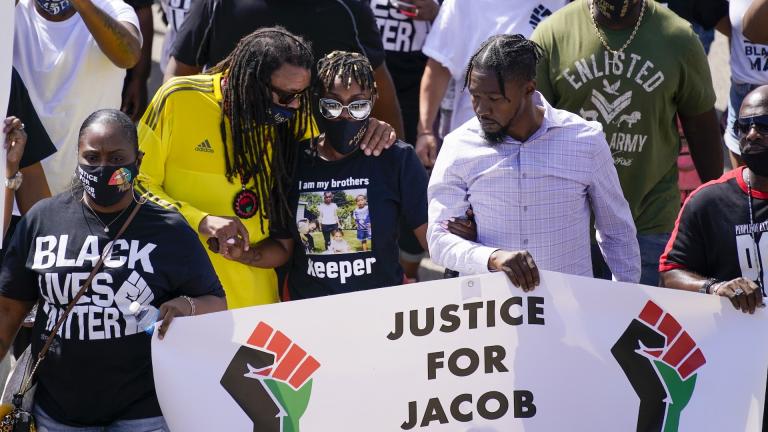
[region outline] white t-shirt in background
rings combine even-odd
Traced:
[[[454,80],[455,95],[450,130],[455,129],[475,116],[468,92],[463,91],[465,70],[470,58],[488,37],[498,34],[521,34],[528,38],[539,23],[552,13],[567,4],[567,0],[445,0],[433,24],[422,51],[426,55],[445,66],[450,72]]]
[[[69,186],[77,165],[77,137],[81,124],[90,114],[99,109],[110,108],[120,109],[125,70],[114,65],[101,50],[78,13],[65,21],[57,22],[49,21],[39,15],[34,6],[35,0],[20,0],[16,7],[13,63],[27,87],[33,104],[45,128],[58,151],[42,162],[51,192],[55,194],[64,191]],[[94,4],[110,16],[121,22],[127,22],[139,29],[138,19],[132,7],[120,0],[92,0]]]
[[[729,7],[729,16],[732,28],[730,42],[730,63],[732,80],[741,84],[768,84],[768,45],[756,44],[745,38],[742,32],[743,27],[742,19],[752,0],[730,0]]]

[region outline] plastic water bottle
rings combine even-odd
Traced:
[[[157,321],[159,317],[159,310],[151,305],[143,305],[135,301],[129,305],[129,310],[135,317],[138,327],[144,331],[151,336],[154,330],[154,325]]]

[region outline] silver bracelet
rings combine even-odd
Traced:
[[[190,297],[185,295],[179,296],[184,299],[189,303],[191,310],[191,312],[189,316],[194,316],[196,308],[195,309],[195,304],[194,300]]]

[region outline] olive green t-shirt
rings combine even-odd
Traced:
[[[677,159],[680,144],[674,114],[688,116],[700,114],[713,108],[715,99],[707,58],[699,41],[688,23],[654,1],[647,0],[646,9],[635,38],[623,52],[615,56],[604,48],[597,35],[586,0],[577,0],[555,13],[537,27],[532,37],[546,52],[538,68],[537,88],[553,106],[579,114],[586,119],[600,122],[603,126],[625,196],[630,206],[638,233],[659,233],[672,231],[679,210],[680,198],[677,182]],[[611,49],[618,50],[630,37],[634,27],[616,31],[600,28]]]

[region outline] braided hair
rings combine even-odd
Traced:
[[[330,91],[333,87],[336,78],[339,77],[343,85],[348,89],[351,86],[353,78],[363,90],[370,90],[372,99],[375,99],[377,92],[373,69],[367,57],[359,53],[342,51],[333,51],[318,61],[318,78],[322,86],[326,91]]]
[[[233,182],[233,177],[240,176],[244,183],[253,176],[257,196],[262,204],[262,216],[276,221],[282,225],[293,218],[288,201],[289,192],[295,171],[298,151],[295,141],[313,127],[312,117],[308,91],[300,96],[301,106],[291,120],[270,127],[269,109],[272,104],[271,75],[285,64],[312,70],[314,66],[314,58],[309,43],[281,27],[271,27],[258,30],[242,38],[232,52],[223,60],[209,71],[209,73],[222,73],[228,82],[222,90],[223,102],[220,132],[224,144],[227,180]],[[231,124],[232,146],[227,144],[226,123],[227,118]],[[264,232],[263,217],[260,229]]]
[[[543,55],[543,51],[539,45],[519,34],[510,35],[503,34],[492,36],[483,42],[480,47],[471,58],[465,71],[464,82],[464,90],[468,87],[471,73],[474,68],[488,72],[495,72],[501,94],[505,94],[504,80],[508,79],[528,81],[535,79],[537,64]]]

